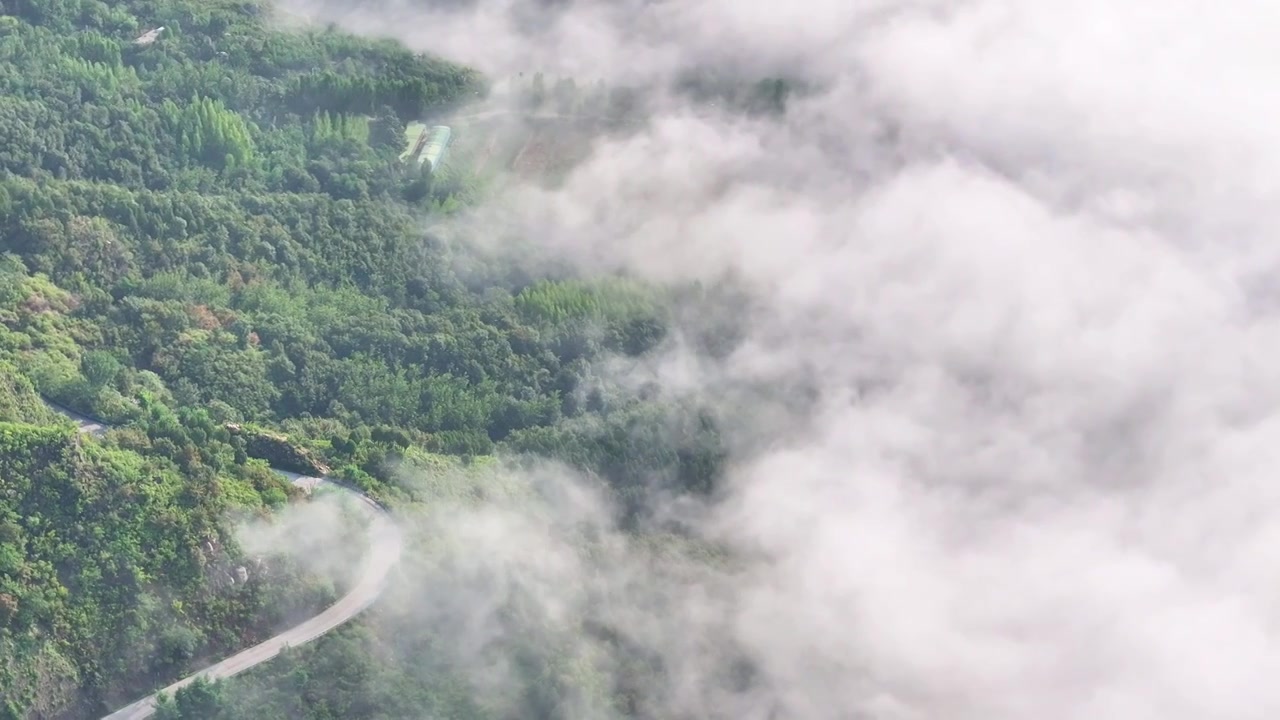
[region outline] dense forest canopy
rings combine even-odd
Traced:
[[[605,389],[593,380],[594,362],[608,356],[639,357],[664,342],[672,298],[625,279],[536,278],[492,270],[482,288],[455,275],[466,249],[426,239],[424,216],[464,202],[457,183],[431,183],[398,161],[406,122],[448,112],[487,92],[476,72],[381,41],[357,38],[329,28],[284,32],[273,26],[265,3],[175,0],[0,0],[0,718],[94,717],[331,600],[333,585],[287,562],[238,586],[232,570],[261,562],[240,550],[229,527],[236,518],[271,516],[299,493],[268,469],[255,438],[280,438],[378,499],[397,504],[425,500],[431,493],[400,483],[397,467],[475,474],[492,465],[492,456],[557,458],[597,475],[620,495],[624,513],[640,512],[646,492],[710,491],[723,457],[713,420],[695,408]],[[433,705],[459,716],[484,716],[446,671],[408,696],[393,690],[422,647],[377,670],[363,628],[276,662],[267,677],[288,676],[302,695],[278,707],[278,717],[388,717]],[[216,687],[196,686],[161,715],[205,718],[250,707]],[[81,437],[45,404],[46,399],[106,420],[116,428],[101,439]]]

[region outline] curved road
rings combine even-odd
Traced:
[[[106,716],[103,720],[139,720],[154,714],[157,696],[162,692],[172,697],[175,691],[199,678],[216,679],[229,677],[271,659],[284,647],[300,645],[314,639],[347,622],[372,604],[381,594],[391,570],[398,562],[402,549],[402,536],[385,509],[366,496],[346,486],[328,479],[300,475],[292,472],[273,469],[294,484],[310,492],[321,486],[344,493],[367,516],[369,547],[364,558],[364,567],[352,588],[345,596],[319,614],[265,641],[179,680],[149,696],[136,701]],[[80,432],[100,437],[108,429],[103,423],[50,402],[50,407],[76,422]]]

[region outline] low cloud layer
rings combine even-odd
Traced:
[[[735,406],[759,442],[735,455],[723,498],[694,512],[709,544],[729,548],[732,563],[662,561],[607,525],[608,509],[575,494],[537,518],[501,505],[440,520],[440,533],[466,540],[471,564],[426,575],[423,601],[497,644],[534,626],[574,638],[583,618],[622,628],[672,669],[660,687],[645,687],[650,717],[1129,720],[1267,719],[1280,714],[1280,485],[1273,476],[1280,465],[1280,338],[1274,282],[1280,182],[1279,67],[1280,5],[1251,0],[1220,7],[1195,0],[969,1],[554,3],[550,21],[526,2],[483,0],[444,12],[386,3],[350,12],[308,4],[307,12],[504,74],[527,70],[646,79],[702,62],[815,77],[822,91],[793,103],[782,120],[728,119],[671,106],[638,135],[605,142],[556,190],[526,188],[502,200],[515,226],[545,254],[592,271],[624,270],[664,284],[733,276],[757,298],[742,345],[722,361],[689,355],[680,342],[646,368],[675,392],[739,398],[733,390],[808,383],[820,389],[799,420]],[[497,620],[446,593],[480,589],[464,578],[500,578],[532,602],[522,624]],[[602,538],[593,558],[582,558],[581,522]],[[604,672],[626,674],[596,642]],[[731,681],[738,662],[752,668],[750,683]],[[566,717],[594,717],[587,705],[561,709]]]
[[[370,520],[361,514],[354,500],[329,489],[322,489],[315,496],[287,507],[269,520],[254,518],[236,525],[236,538],[242,550],[250,557],[273,559],[280,557],[298,565],[316,578],[343,592],[349,589],[358,578],[362,566],[379,561],[365,556],[377,548],[368,548],[367,526]]]

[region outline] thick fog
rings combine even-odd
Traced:
[[[798,4],[717,0],[536,3],[480,0],[434,11],[411,5],[322,6],[289,0],[287,7],[477,66],[499,78],[523,71],[645,81],[700,64],[813,79],[816,93],[792,101],[784,118],[747,120],[669,104],[640,134],[601,143],[558,189],[520,188],[502,199],[503,216],[543,253],[595,272],[623,270],[664,284],[732,276],[754,295],[744,340],[727,359],[695,357],[677,337],[642,372],[710,403],[735,398],[723,419],[735,450],[722,495],[705,507],[678,507],[723,554],[661,553],[611,528],[603,500],[559,471],[530,478],[551,499],[535,509],[524,499],[431,516],[453,556],[422,576],[415,611],[448,624],[457,659],[486,693],[509,681],[500,650],[535,636],[611,676],[637,676],[645,717],[775,719],[1118,720],[1270,719],[1280,714],[1280,361],[1280,324],[1273,278],[1280,260],[1280,4],[1258,0],[1076,0],[812,0]],[[634,673],[611,644],[578,633],[584,622],[607,625],[663,662],[665,675]],[[815,400],[782,413],[763,389],[800,383],[816,388]],[[603,716],[587,697],[559,712],[576,720]],[[525,605],[516,617],[495,607],[515,593]]]

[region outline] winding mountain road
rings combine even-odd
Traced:
[[[181,679],[153,694],[138,700],[106,716],[102,720],[139,720],[154,714],[158,694],[164,693],[172,697],[174,692],[199,678],[216,679],[230,677],[273,658],[285,647],[301,645],[323,635],[350,620],[372,604],[381,595],[391,570],[399,561],[403,545],[401,533],[385,509],[366,496],[347,486],[326,478],[312,477],[272,468],[294,484],[311,492],[322,487],[345,494],[369,521],[367,528],[369,546],[363,559],[363,567],[354,585],[346,595],[317,615],[273,637]],[[80,432],[97,436],[104,435],[108,428],[105,424],[50,402],[51,408],[76,422]]]

